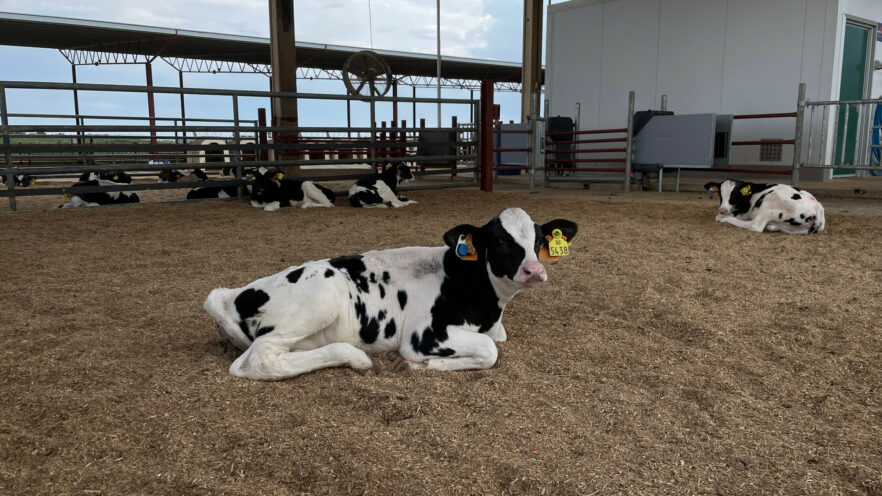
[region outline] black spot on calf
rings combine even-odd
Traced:
[[[331,269],[327,269],[324,274],[325,279],[326,278],[329,278],[333,276],[334,275],[334,271]]]
[[[385,287],[381,284],[378,285],[381,299],[384,298],[385,298]]]
[[[234,301],[235,307],[240,319],[239,325],[241,330],[252,342],[254,338],[250,335],[245,320],[256,316],[263,305],[268,302],[270,298],[268,294],[264,291],[252,288],[244,291],[238,295]]]
[[[361,338],[364,343],[369,344],[375,342],[379,334],[380,328],[379,321],[375,318],[371,318],[365,325],[363,318],[362,320],[362,326],[359,332]]]
[[[400,289],[397,293],[397,297],[401,308],[402,310],[404,309],[407,302],[407,295],[405,291],[401,290]]]
[[[299,280],[303,273],[304,269],[304,268],[301,267],[289,273],[286,277],[288,281],[292,284],[295,284]]]
[[[801,195],[797,194],[793,194],[791,198],[793,200],[799,200],[801,199]]]
[[[359,292],[367,293],[369,290],[368,281],[364,273],[366,269],[361,256],[345,256],[329,260],[329,264],[333,267],[346,271],[351,279],[356,285]]]
[[[386,325],[384,331],[384,337],[388,339],[394,336],[397,330],[397,328],[396,324],[394,320],[390,320]]]
[[[389,273],[388,271],[384,271],[382,275],[382,281],[387,284],[388,284],[391,278]]]

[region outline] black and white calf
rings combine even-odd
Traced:
[[[201,199],[222,199],[239,198],[238,186],[214,186],[210,187],[197,187],[190,190],[186,195],[186,199],[190,200]],[[265,173],[267,169],[263,168],[258,169],[254,168],[247,168],[243,172],[247,181],[249,176]],[[250,196],[252,188],[251,184],[246,184],[243,189],[245,197]],[[201,168],[196,170],[201,172]]]
[[[349,190],[349,202],[352,207],[393,207],[398,208],[409,204],[416,203],[399,194],[397,188],[401,184],[413,181],[414,177],[409,167],[402,162],[395,162],[386,165],[383,172],[370,178],[358,180]]]
[[[117,183],[128,184],[132,184],[132,177],[124,171],[101,171],[97,172],[85,172],[79,177],[79,181],[85,181],[100,180],[111,181]]]
[[[65,195],[65,203],[57,208],[91,207],[103,205],[133,203],[140,203],[140,198],[137,192],[130,192],[113,191],[107,192],[78,193],[73,195]],[[99,179],[93,180],[79,181],[73,185],[74,187],[97,186],[117,186],[121,183]]]
[[[500,320],[506,305],[520,290],[547,280],[546,271],[537,255],[554,229],[560,229],[569,241],[578,231],[575,223],[561,219],[537,226],[522,209],[512,208],[505,210],[484,226],[459,225],[443,235],[446,246],[398,248],[305,263],[235,289],[217,288],[208,295],[203,307],[217,321],[219,334],[243,352],[228,369],[233,376],[264,380],[279,380],[321,368],[345,365],[365,373],[373,368],[368,352],[398,352],[401,356],[395,368],[450,370],[491,368],[498,357],[495,341],[506,341],[507,334]],[[476,261],[458,257],[457,246],[470,239]]]
[[[209,176],[201,169],[198,168],[191,171],[184,169],[172,169],[160,171],[158,182],[190,182],[207,181]]]
[[[299,205],[303,208],[316,207],[333,207],[336,198],[332,190],[310,181],[284,179],[284,174],[280,171],[270,171],[268,172],[252,172],[249,176],[253,178],[251,194],[253,206],[269,211],[274,211],[282,207],[289,207],[293,205]]]
[[[780,231],[790,234],[809,234],[821,232],[825,227],[824,208],[816,198],[806,191],[782,184],[759,184],[727,179],[720,183],[710,182],[704,186],[710,195],[717,191],[720,201],[720,206],[715,220],[757,232],[770,231]]]
[[[28,187],[36,182],[36,178],[32,176],[24,174],[14,174],[13,177],[13,184],[18,187]],[[6,175],[0,175],[0,179],[3,184],[7,184],[7,180],[8,180]]]

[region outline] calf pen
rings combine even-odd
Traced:
[[[243,167],[286,167],[301,179],[333,181],[359,179],[388,160],[403,160],[414,166],[416,176],[444,174],[471,174],[472,181],[438,182],[408,187],[402,190],[460,187],[476,184],[477,129],[474,125],[453,123],[451,127],[429,128],[407,127],[405,122],[377,126],[376,107],[401,102],[468,106],[472,115],[478,115],[477,100],[336,95],[301,93],[86,84],[0,81],[0,156],[2,160],[0,174],[7,178],[7,188],[0,191],[0,197],[7,197],[11,210],[16,210],[16,197],[103,192],[182,189],[195,187],[193,183],[143,183],[82,187],[40,187],[41,178],[74,178],[87,171],[124,171],[137,176],[154,175],[163,170],[201,168],[216,172],[227,167],[233,171],[232,179],[215,175],[208,181],[198,183],[199,187],[238,187],[240,195],[245,184]],[[27,108],[34,91],[67,91],[92,92],[101,95],[113,93],[164,94],[215,99],[219,106],[228,105],[229,119],[170,118],[158,119],[124,116],[38,114],[33,112],[10,112],[10,94],[15,94],[15,108]],[[368,126],[307,126],[267,125],[264,112],[258,112],[258,119],[244,119],[239,115],[254,102],[266,106],[271,99],[293,99],[334,103],[364,103],[370,107],[370,121]],[[35,176],[38,186],[18,188],[12,178],[19,174]],[[431,146],[425,138],[430,137],[436,142],[439,132],[446,140],[441,148]],[[309,171],[361,167],[316,175]],[[340,105],[341,114],[350,108]]]
[[[713,222],[718,203],[701,195],[610,195],[601,191],[549,189],[538,195],[519,192],[496,195],[463,189],[414,192],[419,203],[401,211],[334,209],[308,210],[282,217],[232,203],[150,205],[50,215],[27,211],[3,217],[0,244],[14,266],[0,283],[2,358],[0,364],[0,494],[491,494],[495,495],[680,494],[856,493],[875,494],[882,488],[882,337],[877,330],[882,301],[882,259],[870,256],[857,265],[852,258],[882,237],[878,207],[861,215],[858,200],[825,202],[829,227],[818,236],[758,235]],[[570,256],[547,266],[549,281],[515,296],[502,319],[508,334],[495,368],[479,371],[393,373],[391,359],[375,358],[379,375],[366,378],[344,368],[326,369],[283,382],[241,381],[226,372],[239,352],[218,340],[214,322],[200,306],[213,287],[237,287],[305,261],[401,246],[438,246],[445,231],[461,223],[482,224],[510,205],[524,208],[537,223],[564,216],[580,224]]]
[[[662,116],[671,118],[709,116],[718,122],[729,120],[723,128],[711,126],[708,131],[712,133],[705,157],[697,162],[662,162],[649,164],[637,163],[638,132],[634,129],[634,91],[630,92],[625,127],[597,129],[579,129],[579,118],[529,116],[530,125],[524,129],[498,127],[493,131],[498,135],[511,133],[527,136],[522,146],[512,147],[497,146],[491,150],[496,153],[495,171],[527,171],[531,176],[539,172],[544,182],[571,181],[587,183],[594,181],[623,181],[625,191],[629,189],[635,173],[650,170],[659,173],[659,191],[665,170],[677,171],[676,189],[679,190],[680,171],[684,169],[726,174],[741,174],[749,176],[789,176],[792,186],[799,186],[801,170],[833,170],[833,175],[857,175],[859,171],[867,171],[877,176],[882,172],[882,99],[839,101],[809,101],[805,99],[806,88],[804,82],[798,86],[796,109],[790,112],[769,112],[727,115],[697,114]],[[733,135],[745,133],[735,122],[793,119],[793,137],[770,139],[740,138],[734,139]],[[730,163],[730,148],[760,147],[759,159],[763,161],[763,147],[786,146],[792,150],[792,159],[785,163],[779,148],[778,158],[766,163],[739,161]],[[701,146],[690,142],[693,136],[666,129],[667,155],[678,145]],[[524,158],[513,165],[504,159],[506,153],[522,153]],[[569,128],[565,130],[552,129],[559,120],[569,120]],[[662,95],[662,111],[666,110],[667,97]]]

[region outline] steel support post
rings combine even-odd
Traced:
[[[624,178],[624,190],[629,192],[630,186],[632,159],[633,129],[633,119],[635,104],[635,92],[630,90],[629,95],[628,111],[627,122],[627,135]]]
[[[148,91],[147,95],[148,105],[148,113],[150,126],[152,127],[156,125],[155,116],[155,112],[154,97],[153,93]],[[152,66],[151,62],[145,63],[146,78],[147,86],[153,88]],[[154,145],[157,143],[156,138],[156,130],[150,130],[151,140],[151,144]]]
[[[241,142],[239,128],[240,124],[239,119],[238,95],[233,95],[232,100],[234,124],[234,139],[236,146],[235,157],[236,161],[235,174],[237,180],[241,180],[244,176],[243,172],[241,152]],[[238,187],[238,198],[244,198],[244,185],[240,184]]]
[[[14,192],[14,174],[12,167],[11,155],[8,148],[10,145],[9,133],[8,110],[7,106],[5,88],[0,88],[0,128],[2,128],[2,143],[7,149],[4,155],[4,161],[7,171],[6,175],[7,181],[7,187],[10,193],[9,200],[10,209],[15,212],[17,207]]]
[[[791,180],[792,186],[796,187],[799,183],[799,176],[801,164],[800,162],[803,137],[803,127],[805,104],[805,98],[806,84],[800,82],[798,92],[797,111],[793,150],[792,175]]]
[[[180,101],[181,123],[182,126],[186,126],[185,96],[183,92],[184,86],[183,71],[179,71],[179,86],[182,91],[180,94]],[[182,143],[186,145],[186,131],[182,129]]]

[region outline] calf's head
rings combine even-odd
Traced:
[[[736,214],[736,210],[742,210],[746,211],[750,205],[750,198],[754,192],[751,189],[750,184],[742,181],[730,179],[727,179],[721,182],[709,182],[704,185],[709,194],[718,193],[720,204],[718,212],[723,215]]]
[[[445,243],[453,250],[467,238],[471,241],[477,256],[477,262],[486,266],[491,280],[516,290],[527,285],[543,282],[547,280],[545,269],[539,259],[539,250],[548,243],[546,236],[550,236],[555,229],[560,229],[566,240],[572,240],[578,229],[576,223],[562,219],[556,219],[542,225],[535,224],[526,212],[519,208],[508,208],[481,228],[463,223],[444,234]],[[476,263],[462,260],[462,263]]]

